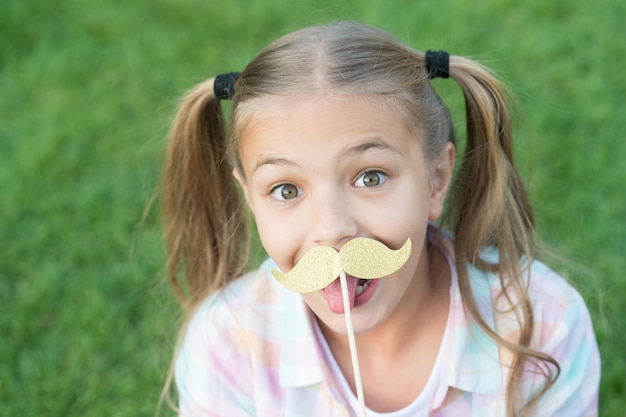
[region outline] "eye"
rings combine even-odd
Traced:
[[[272,196],[278,200],[289,200],[294,198],[300,195],[300,191],[296,185],[290,184],[282,184],[272,189],[271,192]]]
[[[387,175],[379,171],[371,170],[373,171],[367,171],[362,173],[357,179],[355,183],[355,187],[375,187],[380,185],[384,183],[388,177]]]

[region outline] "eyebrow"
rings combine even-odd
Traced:
[[[354,146],[349,148],[344,151],[339,155],[339,159],[343,159],[360,155],[372,149],[387,151],[390,151],[400,155],[402,154],[400,150],[386,142],[380,137],[376,137],[368,141]]]
[[[401,155],[401,152],[395,147],[385,142],[382,138],[377,137],[368,141],[351,147],[343,151],[339,154],[338,159],[342,160],[350,157],[354,157],[362,154],[372,149],[391,151],[397,154]],[[299,167],[300,165],[294,161],[284,158],[266,157],[262,157],[255,165],[251,172],[252,174],[264,165],[278,165],[295,167]]]
[[[251,172],[252,175],[260,168],[265,165],[281,165],[286,166],[299,167],[299,164],[291,160],[283,158],[263,157],[259,160],[258,160]]]

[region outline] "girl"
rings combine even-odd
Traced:
[[[300,30],[271,43],[239,75],[231,74],[201,83],[184,98],[174,122],[165,167],[165,221],[170,280],[183,303],[187,317],[175,358],[175,379],[178,390],[181,416],[356,416],[357,403],[340,290],[335,281],[324,289],[300,295],[279,285],[269,270],[290,271],[311,248],[324,245],[338,251],[356,237],[374,238],[395,251],[409,239],[413,243],[407,263],[395,273],[372,281],[349,277],[348,293],[368,416],[589,416],[597,414],[599,355],[588,312],[582,298],[566,281],[538,261],[532,209],[513,161],[511,129],[503,88],[489,72],[473,61],[441,52],[422,54],[378,30],[355,23],[342,22]],[[450,114],[428,80],[436,77],[453,78],[464,92],[467,121],[467,145],[454,183],[455,141]],[[261,241],[270,258],[256,271],[243,275],[247,257],[248,222],[246,205],[254,216]],[[233,97],[228,135],[224,134],[220,99]],[[440,218],[451,234],[433,223]]]

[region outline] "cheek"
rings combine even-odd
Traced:
[[[289,222],[289,219],[271,212],[265,212],[262,210],[257,210],[255,214],[256,225],[260,240],[267,254],[276,262],[278,267],[283,271],[290,270],[293,266],[293,260],[298,249],[297,241],[298,231],[293,224]]]
[[[366,207],[361,214],[361,218],[366,220],[361,224],[367,229],[386,244],[396,249],[402,246],[408,237],[414,239],[424,236],[427,227],[429,212],[429,202],[423,195],[409,192],[402,191],[381,203],[373,210],[372,206]]]

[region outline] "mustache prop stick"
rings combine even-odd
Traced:
[[[357,394],[361,417],[366,417],[362,384],[351,314],[351,303],[349,295],[346,272],[355,278],[366,279],[375,279],[387,276],[399,270],[407,261],[411,252],[411,242],[409,237],[401,249],[395,250],[390,249],[377,240],[366,238],[355,238],[346,243],[339,252],[329,246],[317,246],[309,250],[291,270],[285,274],[272,268],[271,272],[278,282],[290,290],[302,293],[314,292],[324,289],[339,277],[340,281],[346,324]]]

